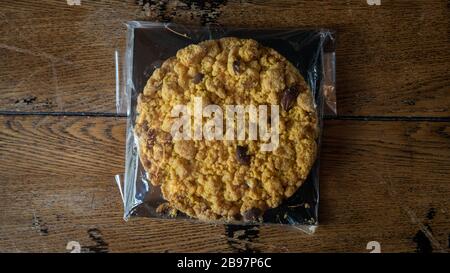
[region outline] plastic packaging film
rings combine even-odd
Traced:
[[[170,219],[182,219],[197,220],[179,211],[175,214],[161,213],[161,205],[166,203],[160,187],[152,185],[139,157],[139,141],[135,129],[137,101],[151,75],[167,59],[176,55],[177,51],[191,44],[197,44],[203,41],[231,37],[256,40],[259,44],[276,50],[298,69],[312,93],[321,133],[323,115],[336,115],[335,62],[335,32],[325,29],[264,29],[232,28],[205,26],[188,26],[169,23],[138,22],[134,21],[127,24],[128,28],[126,48],[124,52],[117,50],[114,57],[116,64],[116,105],[118,113],[127,115],[126,160],[125,174],[115,176],[124,204],[124,219],[134,216],[140,216]],[[293,225],[308,233],[312,233],[318,224],[319,192],[319,156],[317,156],[307,178],[295,193],[276,207],[267,209],[256,223],[265,224],[282,224]],[[228,223],[255,224],[254,221],[227,220]],[[320,134],[316,141],[320,152]],[[225,222],[219,219],[214,221]]]

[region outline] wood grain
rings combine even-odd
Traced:
[[[276,226],[251,227],[246,228],[178,221],[174,222],[140,218],[124,222],[122,218],[122,203],[112,176],[123,171],[125,119],[101,117],[27,116],[0,116],[0,174],[0,252],[67,252],[66,246],[69,241],[79,241],[84,252],[121,252],[176,251],[199,252],[203,251],[232,252],[302,252],[319,251],[368,252],[365,245],[370,241],[379,241],[383,252],[399,252],[426,251],[449,252],[450,219],[449,214],[450,172],[447,167],[450,162],[450,124],[443,122],[419,122],[399,121],[395,122],[330,120],[325,122],[324,141],[322,152],[320,226],[314,235],[307,235],[293,228]]]
[[[0,111],[43,112],[115,112],[114,49],[124,47],[124,22],[136,19],[166,21],[196,24],[215,24],[231,26],[274,27],[329,27],[337,30],[337,70],[338,106],[340,115],[427,116],[450,117],[450,75],[449,10],[448,1],[440,0],[399,1],[383,0],[381,6],[369,6],[362,0],[340,1],[221,1],[202,5],[195,1],[140,1],[82,1],[82,6],[69,6],[63,1],[53,1],[47,0],[30,3],[8,0],[0,3],[0,104]]]

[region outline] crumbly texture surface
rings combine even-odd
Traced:
[[[319,134],[318,119],[311,92],[298,70],[287,60],[273,49],[265,47],[250,39],[224,38],[191,45],[179,50],[175,56],[168,59],[152,74],[138,100],[135,132],[138,137],[140,158],[152,184],[160,187],[164,198],[170,206],[192,217],[210,220],[237,220],[254,221],[260,219],[265,210],[279,206],[283,200],[293,195],[306,179],[315,160],[317,151],[317,139]],[[187,105],[192,108],[195,97],[202,97],[203,105],[216,104],[225,109],[225,105],[280,105],[279,146],[274,151],[264,152],[259,148],[263,142],[257,140],[224,141],[220,140],[173,140],[170,132],[173,121],[171,110],[176,105]]]

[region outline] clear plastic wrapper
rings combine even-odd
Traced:
[[[264,29],[230,28],[211,26],[188,26],[169,23],[137,22],[128,22],[126,52],[116,52],[116,74],[117,82],[116,86],[117,112],[127,114],[126,160],[125,175],[116,177],[124,205],[124,218],[139,216],[170,219],[194,219],[182,213],[170,216],[159,211],[158,207],[165,202],[159,187],[151,184],[139,158],[137,135],[135,131],[136,109],[138,96],[143,90],[150,76],[167,59],[175,55],[179,49],[207,40],[218,39],[225,37],[250,38],[255,40],[263,46],[273,48],[282,55],[296,67],[305,80],[313,96],[321,133],[323,115],[336,115],[334,32],[324,29]],[[265,224],[281,224],[292,225],[309,233],[313,233],[318,223],[319,193],[319,157],[321,138],[317,140],[319,153],[308,177],[292,196],[283,201],[280,206],[266,210],[258,223]],[[248,224],[243,221],[232,221],[226,223]]]

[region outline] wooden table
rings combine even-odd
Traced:
[[[106,252],[198,252],[202,251],[219,252],[370,252],[365,248],[370,240],[380,242],[382,252],[450,252],[450,17],[448,0],[381,1],[381,5],[368,5],[365,0],[331,1],[221,1],[203,3],[198,1],[81,1],[81,5],[68,5],[65,0],[18,1],[4,0],[0,5],[0,252],[65,252],[69,241],[78,241],[83,251]],[[322,152],[320,225],[316,233],[311,236],[289,227],[238,227],[198,223],[174,222],[140,218],[124,222],[121,200],[113,176],[124,171],[125,116],[115,114],[114,49],[124,47],[124,22],[133,19],[259,27],[330,27],[338,31],[337,57],[338,117],[326,119]]]

